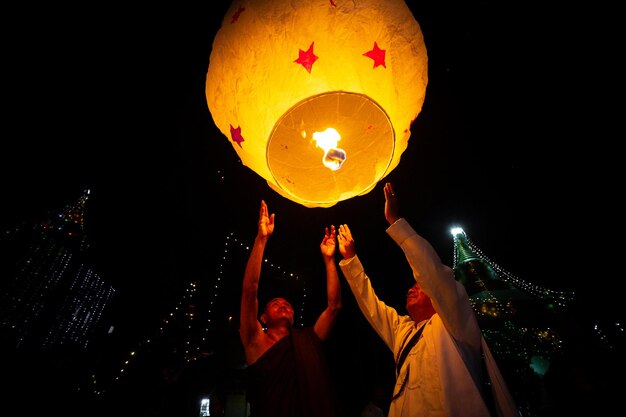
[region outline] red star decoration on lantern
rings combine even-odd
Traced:
[[[239,18],[242,12],[245,11],[245,7],[240,6],[233,16],[230,23],[232,24],[236,22]]]
[[[242,148],[241,142],[245,141],[245,140],[241,134],[241,128],[240,126],[235,129],[231,124],[230,127],[231,139],[235,142]]]
[[[381,65],[386,68],[385,59],[385,54],[386,50],[380,49],[375,41],[373,49],[363,54],[365,56],[372,59],[374,62],[373,68],[375,68],[380,65]]]
[[[293,62],[300,64],[310,73],[312,68],[313,63],[319,58],[315,54],[314,56],[313,50],[314,42],[312,42],[307,51],[299,50],[299,57]]]

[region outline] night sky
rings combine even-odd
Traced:
[[[615,291],[607,290],[602,281],[614,281],[610,241],[599,235],[608,232],[614,210],[595,178],[604,167],[593,168],[595,149],[602,146],[600,96],[604,89],[595,58],[591,16],[585,10],[545,8],[542,2],[505,3],[493,1],[460,2],[456,5],[418,1],[407,1],[424,33],[429,59],[429,81],[423,108],[412,128],[412,135],[398,167],[371,192],[328,208],[307,209],[274,193],[260,176],[241,164],[226,137],[214,126],[203,92],[212,39],[230,2],[207,2],[204,8],[195,4],[151,4],[149,9],[91,5],[79,9],[54,3],[25,10],[13,9],[14,31],[4,36],[3,119],[5,130],[1,165],[2,195],[0,226],[37,219],[76,200],[87,187],[92,191],[86,210],[86,228],[97,269],[129,302],[128,319],[157,320],[190,280],[202,279],[213,272],[226,235],[232,232],[250,244],[254,239],[260,199],[265,199],[276,218],[276,229],[267,249],[268,257],[313,279],[324,280],[319,246],[325,225],[347,223],[354,232],[358,251],[372,276],[389,273],[389,269],[406,272],[400,252],[385,232],[383,182],[394,183],[404,215],[419,233],[431,241],[445,263],[452,264],[453,250],[450,227],[462,226],[471,240],[494,261],[518,277],[556,289],[573,289],[586,298],[595,309],[619,311],[611,302],[619,298]],[[396,280],[379,278],[382,292],[404,294],[411,276]],[[242,276],[231,276],[233,285],[240,285]]]

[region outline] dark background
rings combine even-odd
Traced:
[[[88,187],[91,191],[85,226],[104,273],[119,288],[138,286],[155,293],[201,270],[226,231],[235,230],[251,242],[254,235],[259,202],[263,197],[277,216],[277,229],[270,248],[286,262],[305,270],[320,264],[316,248],[324,226],[348,222],[354,229],[361,249],[375,252],[379,241],[385,241],[382,184],[370,193],[325,209],[307,209],[275,194],[259,176],[241,164],[226,137],[214,126],[203,93],[212,39],[230,2],[195,4],[172,2],[148,7],[105,5],[71,8],[56,4],[11,10],[15,27],[4,36],[3,116],[5,131],[2,156],[2,224],[34,218],[72,202]],[[607,226],[618,208],[611,201],[611,178],[603,174],[613,167],[594,155],[610,155],[603,130],[604,102],[610,72],[602,70],[597,11],[531,2],[508,5],[486,1],[429,4],[410,0],[409,4],[422,28],[429,56],[429,82],[424,106],[412,128],[412,137],[399,165],[385,180],[395,183],[404,215],[431,241],[446,263],[451,263],[452,245],[449,228],[458,224],[490,258],[514,274],[531,281],[584,290],[592,279],[596,300],[613,294],[597,284],[605,273],[598,269],[610,262]],[[373,253],[365,259],[373,263],[382,258]],[[129,278],[127,269],[137,269]]]
[[[274,193],[262,178],[241,164],[226,137],[213,124],[203,92],[212,39],[230,2],[168,2],[143,6],[114,4],[15,6],[5,14],[12,25],[3,29],[3,117],[1,226],[40,218],[76,200],[86,188],[92,191],[84,214],[91,255],[102,277],[115,287],[121,301],[112,319],[131,341],[144,335],[171,308],[190,281],[201,280],[215,272],[226,236],[232,233],[250,245],[255,237],[260,199],[265,199],[276,218],[276,229],[267,250],[268,257],[305,277],[315,301],[320,296],[323,267],[318,247],[326,225],[348,223],[355,234],[357,249],[382,298],[403,307],[402,297],[412,278],[400,252],[385,233],[383,182],[392,181],[399,197],[402,213],[421,234],[431,242],[445,263],[452,264],[451,226],[462,226],[471,240],[493,261],[520,278],[555,289],[572,289],[590,317],[619,318],[621,294],[614,286],[621,279],[613,264],[620,259],[610,233],[621,213],[617,203],[619,166],[610,162],[615,133],[609,133],[611,118],[607,103],[615,88],[605,50],[609,48],[602,21],[611,12],[540,2],[407,2],[422,27],[429,57],[429,81],[423,108],[412,128],[412,137],[398,167],[371,192],[328,208],[307,209]],[[226,285],[236,292],[244,264],[227,277]],[[344,295],[350,307],[351,295],[346,286]]]

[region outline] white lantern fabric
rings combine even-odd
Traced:
[[[278,194],[307,207],[330,207],[341,201],[367,193],[399,164],[401,155],[407,149],[411,125],[422,109],[428,78],[426,49],[420,26],[403,0],[353,1],[331,0],[234,0],[213,42],[206,82],[207,103],[216,126],[231,142],[242,163],[260,175]],[[329,145],[318,139],[329,131],[338,134]]]

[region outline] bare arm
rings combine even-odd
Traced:
[[[336,233],[335,226],[331,226],[330,231],[326,227],[324,237],[320,245],[321,252],[324,262],[326,270],[327,294],[327,307],[318,318],[314,326],[314,330],[321,340],[327,339],[339,313],[342,306],[341,289],[335,260],[334,256],[336,248]]]
[[[263,332],[261,324],[258,320],[258,301],[257,294],[261,271],[262,261],[265,247],[270,236],[273,232],[274,226],[274,214],[268,215],[268,209],[265,202],[261,201],[258,224],[258,231],[245,269],[242,288],[240,316],[240,337],[242,341],[247,358],[254,355],[249,354],[257,347],[255,343],[257,339]]]

